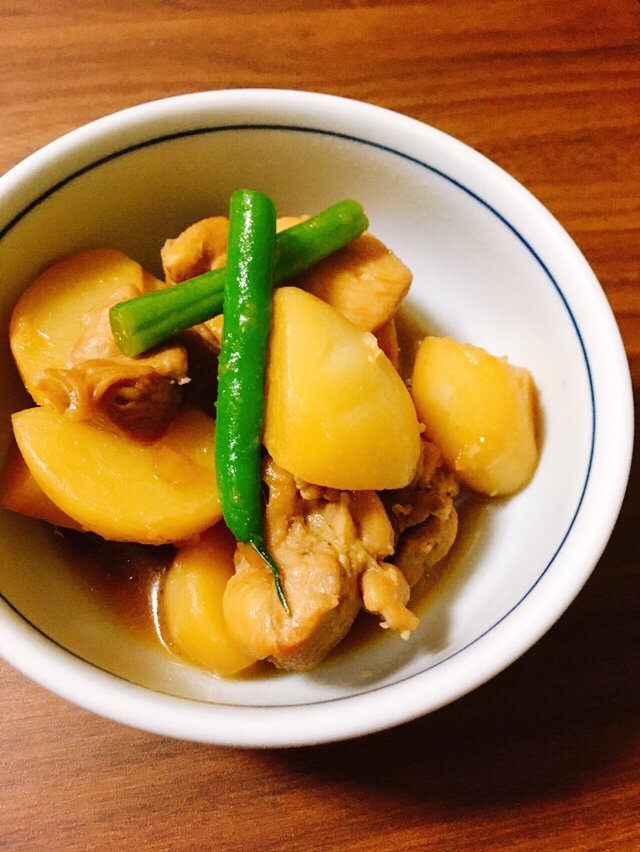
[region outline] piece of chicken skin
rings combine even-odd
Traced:
[[[250,546],[238,545],[235,559],[236,572],[227,585],[224,597],[225,620],[236,639],[255,658],[271,660],[278,668],[301,671],[315,667],[346,634],[363,604],[361,580],[366,571],[375,569],[393,551],[394,533],[383,505],[374,491],[344,492],[301,483],[269,459],[263,476],[270,492],[264,517],[267,546],[278,563],[291,615],[287,614],[277,597],[271,571]],[[389,595],[375,612],[391,613],[392,605]],[[390,615],[387,620],[392,627],[394,618]],[[403,590],[395,603],[406,594]]]
[[[180,385],[187,382],[187,355],[184,347],[170,344],[159,348],[147,355],[133,359],[121,354],[113,337],[109,323],[109,310],[113,305],[140,295],[135,287],[127,285],[119,289],[85,316],[83,326],[78,339],[68,354],[64,368],[48,368],[38,378],[38,386],[47,396],[48,404],[76,419],[88,420],[118,428],[137,439],[151,441],[160,436],[170,423],[181,401]]]

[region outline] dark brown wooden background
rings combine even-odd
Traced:
[[[636,459],[627,496],[612,539],[592,578],[566,615],[528,654],[483,688],[428,717],[392,731],[347,743],[286,751],[240,751],[174,741],[127,729],[71,706],[0,663],[0,848],[15,850],[157,849],[162,850],[640,850],[640,544],[640,491]],[[354,97],[400,111],[445,130],[489,156],[537,194],[572,235],[595,270],[615,311],[630,360],[636,396],[640,390],[640,6],[636,0],[439,0],[421,3],[402,0],[225,0],[219,3],[202,0],[0,0],[0,173],[62,133],[109,112],[154,98],[205,89],[257,86],[305,89]]]

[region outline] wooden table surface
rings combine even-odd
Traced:
[[[65,703],[0,662],[0,848],[34,850],[171,849],[252,850],[640,850],[640,492],[637,458],[622,513],[603,558],[574,605],[533,649],[494,680],[446,708],[398,729],[342,744],[290,750],[242,751],[175,741],[128,729]],[[57,136],[101,115],[151,99],[205,89],[264,86],[314,90],[361,99],[406,113],[450,133],[489,156],[529,188],[564,225],[593,266],[615,312],[630,359],[636,397],[640,388],[640,48],[640,4],[635,0],[439,0],[412,3],[407,0],[140,0],[0,0],[0,173]]]

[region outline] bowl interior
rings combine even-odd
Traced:
[[[406,309],[425,331],[451,336],[484,347],[531,371],[540,394],[542,455],[534,481],[518,496],[471,509],[464,515],[461,534],[439,582],[423,594],[420,626],[408,642],[387,634],[348,644],[314,672],[225,682],[177,660],[158,643],[131,634],[76,571],[70,571],[65,546],[48,526],[3,511],[0,515],[0,593],[7,608],[71,655],[129,682],[174,696],[251,707],[309,705],[373,691],[439,670],[500,629],[513,625],[513,657],[548,627],[586,579],[611,528],[624,488],[626,456],[621,452],[605,518],[594,523],[591,491],[607,475],[599,461],[611,414],[603,404],[603,395],[617,395],[614,406],[628,422],[626,377],[617,332],[600,289],[574,245],[550,216],[517,184],[477,154],[436,131],[374,108],[284,97],[259,100],[260,111],[247,95],[244,103],[202,99],[105,121],[35,156],[5,180],[0,197],[0,302],[4,332],[0,352],[6,389],[0,401],[0,451],[5,454],[10,441],[9,413],[28,405],[6,345],[8,320],[15,299],[43,265],[69,252],[100,245],[120,248],[157,274],[162,242],[198,218],[226,212],[229,196],[239,185],[260,189],[274,197],[279,215],[312,213],[342,198],[354,197],[364,205],[373,231],[413,270],[414,281]],[[559,582],[556,604],[546,605],[536,595]],[[463,683],[451,684],[451,698],[474,685],[474,674],[467,672]],[[511,649],[491,664],[496,670],[508,662]],[[614,370],[614,388],[603,387]],[[630,437],[626,421],[622,443]]]

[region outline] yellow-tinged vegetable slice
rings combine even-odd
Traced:
[[[34,518],[46,521],[56,526],[74,529],[82,531],[81,525],[62,511],[49,499],[35,480],[18,449],[14,447],[4,472],[2,486],[1,505],[7,509]]]
[[[40,274],[25,292],[15,306],[10,323],[10,345],[19,371],[27,389],[37,403],[43,404],[47,397],[36,385],[36,379],[43,370],[50,368],[64,368],[69,353],[81,333],[86,314],[123,288],[131,287],[141,294],[154,289],[161,284],[137,263],[121,252],[113,249],[94,249],[67,257],[53,264]]]
[[[294,287],[284,287],[275,290],[266,389],[264,443],[276,463],[296,476],[315,484],[347,490],[376,490],[403,487],[410,482],[415,472],[420,452],[420,425],[408,390],[372,334],[358,329],[335,309],[313,295]]]
[[[253,664],[256,659],[247,654],[231,636],[224,618],[222,602],[227,582],[234,573],[233,555],[236,547],[236,540],[222,523],[205,532],[198,540],[182,547],[168,571],[163,586],[161,621],[166,639],[183,655],[195,663],[222,676],[231,676]]]
[[[512,494],[530,481],[537,466],[538,452],[536,437],[536,397],[534,384],[528,370],[508,364],[507,358],[494,357],[483,349],[448,338],[426,337],[418,350],[412,378],[412,393],[418,414],[425,426],[427,435],[439,446],[447,462],[471,489],[491,496]]]
[[[152,444],[141,444],[120,433],[105,431],[43,407],[24,410],[12,416],[15,437],[25,461],[37,483],[52,502],[86,529],[111,540],[158,544],[183,541],[216,523],[221,517],[216,481],[214,457],[215,421],[196,408],[181,409],[163,436]]]

